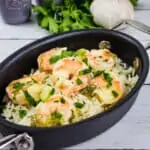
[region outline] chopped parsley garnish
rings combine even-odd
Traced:
[[[89,96],[91,97],[93,93],[96,88],[96,86],[94,85],[87,85],[86,87],[80,90],[80,93],[84,95]]]
[[[85,104],[83,103],[77,102],[73,104],[75,105],[75,107],[80,109],[84,107]]]
[[[112,85],[112,80],[113,80],[109,73],[104,72],[103,74],[104,78],[107,82],[108,83],[108,87]]]
[[[61,51],[63,52],[59,55],[55,55],[53,56],[49,59],[49,63],[52,64],[56,63],[58,61],[63,58],[70,57],[74,56],[74,52],[72,51]]]
[[[55,89],[53,87],[50,93],[50,96],[54,95],[55,91]]]
[[[79,85],[83,83],[81,79],[79,78],[77,78],[76,81],[77,84]]]
[[[39,83],[34,79],[32,78],[33,83]]]
[[[53,101],[56,103],[57,103],[60,101],[58,100]]]
[[[86,53],[86,49],[80,49],[76,51],[75,55],[81,57],[82,58]]]
[[[64,105],[65,101],[65,100],[62,96],[61,99],[61,103],[63,103]]]
[[[32,106],[36,106],[36,103],[34,99],[27,91],[23,91],[25,98],[26,96],[26,100],[27,100],[29,105]]]
[[[94,72],[93,73],[94,77],[96,77],[101,75],[105,72],[103,71],[98,70]]]
[[[58,61],[62,58],[61,55],[54,55],[56,56],[52,56],[49,60],[49,63],[52,64],[56,63]]]
[[[104,59],[104,62],[108,62],[108,59]]]
[[[19,111],[19,117],[22,119],[23,118],[27,115],[27,111],[22,109],[20,110]]]
[[[88,65],[88,59],[86,58],[82,60],[84,63]]]
[[[83,75],[87,74],[91,72],[91,68],[87,68],[82,70],[79,72],[79,75]]]
[[[117,91],[113,90],[112,93],[114,97],[118,97],[118,95],[119,95]]]
[[[62,117],[62,114],[58,112],[55,112],[52,114],[54,118],[59,119],[63,118]]]
[[[71,57],[75,54],[74,53],[73,51],[62,51],[61,56],[62,58]]]
[[[23,89],[22,88],[26,85],[23,83],[17,82],[13,84],[13,88],[17,90]]]

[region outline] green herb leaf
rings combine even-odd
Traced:
[[[75,55],[81,57],[83,57],[86,53],[87,50],[85,49],[80,49],[76,51]]]
[[[62,117],[62,114],[58,112],[55,112],[52,114],[54,118],[59,119],[63,118]]]
[[[60,55],[54,55],[56,56],[52,56],[49,60],[49,63],[52,64],[56,63],[58,61],[62,58]]]
[[[104,72],[103,74],[104,78],[107,82],[108,83],[108,87],[112,85],[112,80],[113,80],[109,73]]]
[[[79,72],[79,75],[83,75],[87,74],[91,72],[91,68],[87,68],[82,70]]]
[[[138,0],[130,0],[130,1],[134,7],[136,7],[138,3]]]
[[[49,32],[52,33],[58,33],[59,31],[59,27],[55,19],[49,16],[48,20],[49,18]]]
[[[61,103],[63,103],[64,105],[65,101],[65,100],[62,96],[61,99]]]
[[[27,111],[22,109],[20,110],[19,111],[19,117],[22,119],[23,118],[27,115]]]
[[[22,88],[26,85],[23,83],[17,82],[13,84],[13,88],[17,90],[23,89]]]
[[[94,85],[89,85],[84,88],[80,90],[80,93],[86,96],[91,97],[93,93],[96,88],[96,86]]]
[[[74,103],[75,107],[80,109],[84,107],[85,104],[79,102],[75,102],[77,103]]]
[[[90,12],[90,5],[92,1],[93,0],[81,0],[83,1],[75,0],[64,0],[60,2],[60,3],[56,5],[54,3],[56,2],[53,0],[45,0],[42,2],[43,6],[33,5],[33,11],[36,15],[37,21],[38,19],[38,23],[43,29],[43,27],[51,33],[55,33],[67,31],[76,29],[93,28],[97,27],[98,26],[94,23],[93,18]],[[48,17],[48,28],[47,25],[47,20],[43,18]]]
[[[61,53],[62,57],[62,58],[71,57],[75,54],[74,53],[73,51],[62,51],[62,55]]]
[[[77,84],[79,85],[83,83],[81,79],[79,78],[77,78],[76,81]]]
[[[42,28],[48,28],[49,24],[49,20],[48,17],[45,17],[41,20],[40,25]]]
[[[45,16],[49,15],[48,14],[47,10],[43,7],[37,5],[33,5],[32,8],[35,13],[40,13]]]
[[[82,60],[87,66],[88,64],[88,59],[86,58]]]
[[[105,72],[103,71],[98,70],[93,72],[94,77],[96,77],[101,75]]]
[[[118,92],[113,90],[112,93],[114,97],[118,97],[119,93],[118,95]]]
[[[26,96],[26,100],[27,100],[29,105],[32,106],[36,106],[36,103],[34,99],[27,91],[23,91],[25,98]]]
[[[55,89],[53,87],[50,93],[50,96],[54,95],[55,91]]]

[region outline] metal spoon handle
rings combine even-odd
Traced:
[[[32,137],[31,137],[26,133],[22,133],[24,134],[17,134],[19,135],[14,134],[10,135],[7,136],[2,138],[1,140],[0,138],[0,150],[2,150],[6,147],[14,143],[15,143],[15,144],[17,148],[17,150],[33,150],[34,148],[34,143]]]
[[[131,26],[137,28],[139,30],[148,34],[150,34],[150,27],[146,25],[145,24],[135,20],[126,20],[126,23]]]

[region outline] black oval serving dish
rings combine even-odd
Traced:
[[[50,36],[36,41],[22,48],[10,56],[0,64],[0,97],[1,103],[5,93],[5,88],[9,82],[22,76],[22,75],[30,72],[31,68],[37,68],[37,58],[39,54],[48,50],[54,47],[62,47],[66,46],[70,49],[87,48],[89,49],[94,48],[98,48],[98,43],[103,40],[110,41],[112,46],[112,52],[116,53],[119,57],[129,64],[133,64],[132,63],[136,56],[140,59],[141,67],[138,73],[140,77],[136,85],[128,95],[121,101],[109,110],[103,113],[97,115],[90,118],[73,124],[60,127],[42,128],[38,128],[22,126],[11,123],[0,117],[0,124],[7,130],[7,134],[27,132],[33,137],[37,150],[48,150],[68,146],[82,142],[87,140],[103,132],[109,128],[121,119],[128,111],[134,102],[137,96],[140,89],[144,82],[148,72],[149,64],[148,56],[144,48],[138,41],[131,37],[125,34],[116,31],[93,29],[87,30],[81,30],[70,32],[63,33],[58,35]]]

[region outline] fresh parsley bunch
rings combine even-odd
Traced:
[[[47,30],[51,33],[56,33],[73,30],[78,29],[92,28],[96,28],[98,26],[93,22],[93,18],[91,14],[89,9],[91,4],[92,0],[63,0],[61,4],[57,5],[54,2],[54,0],[45,0],[42,6],[35,5],[33,6],[33,10],[36,15],[37,21],[39,25],[43,28]]]

